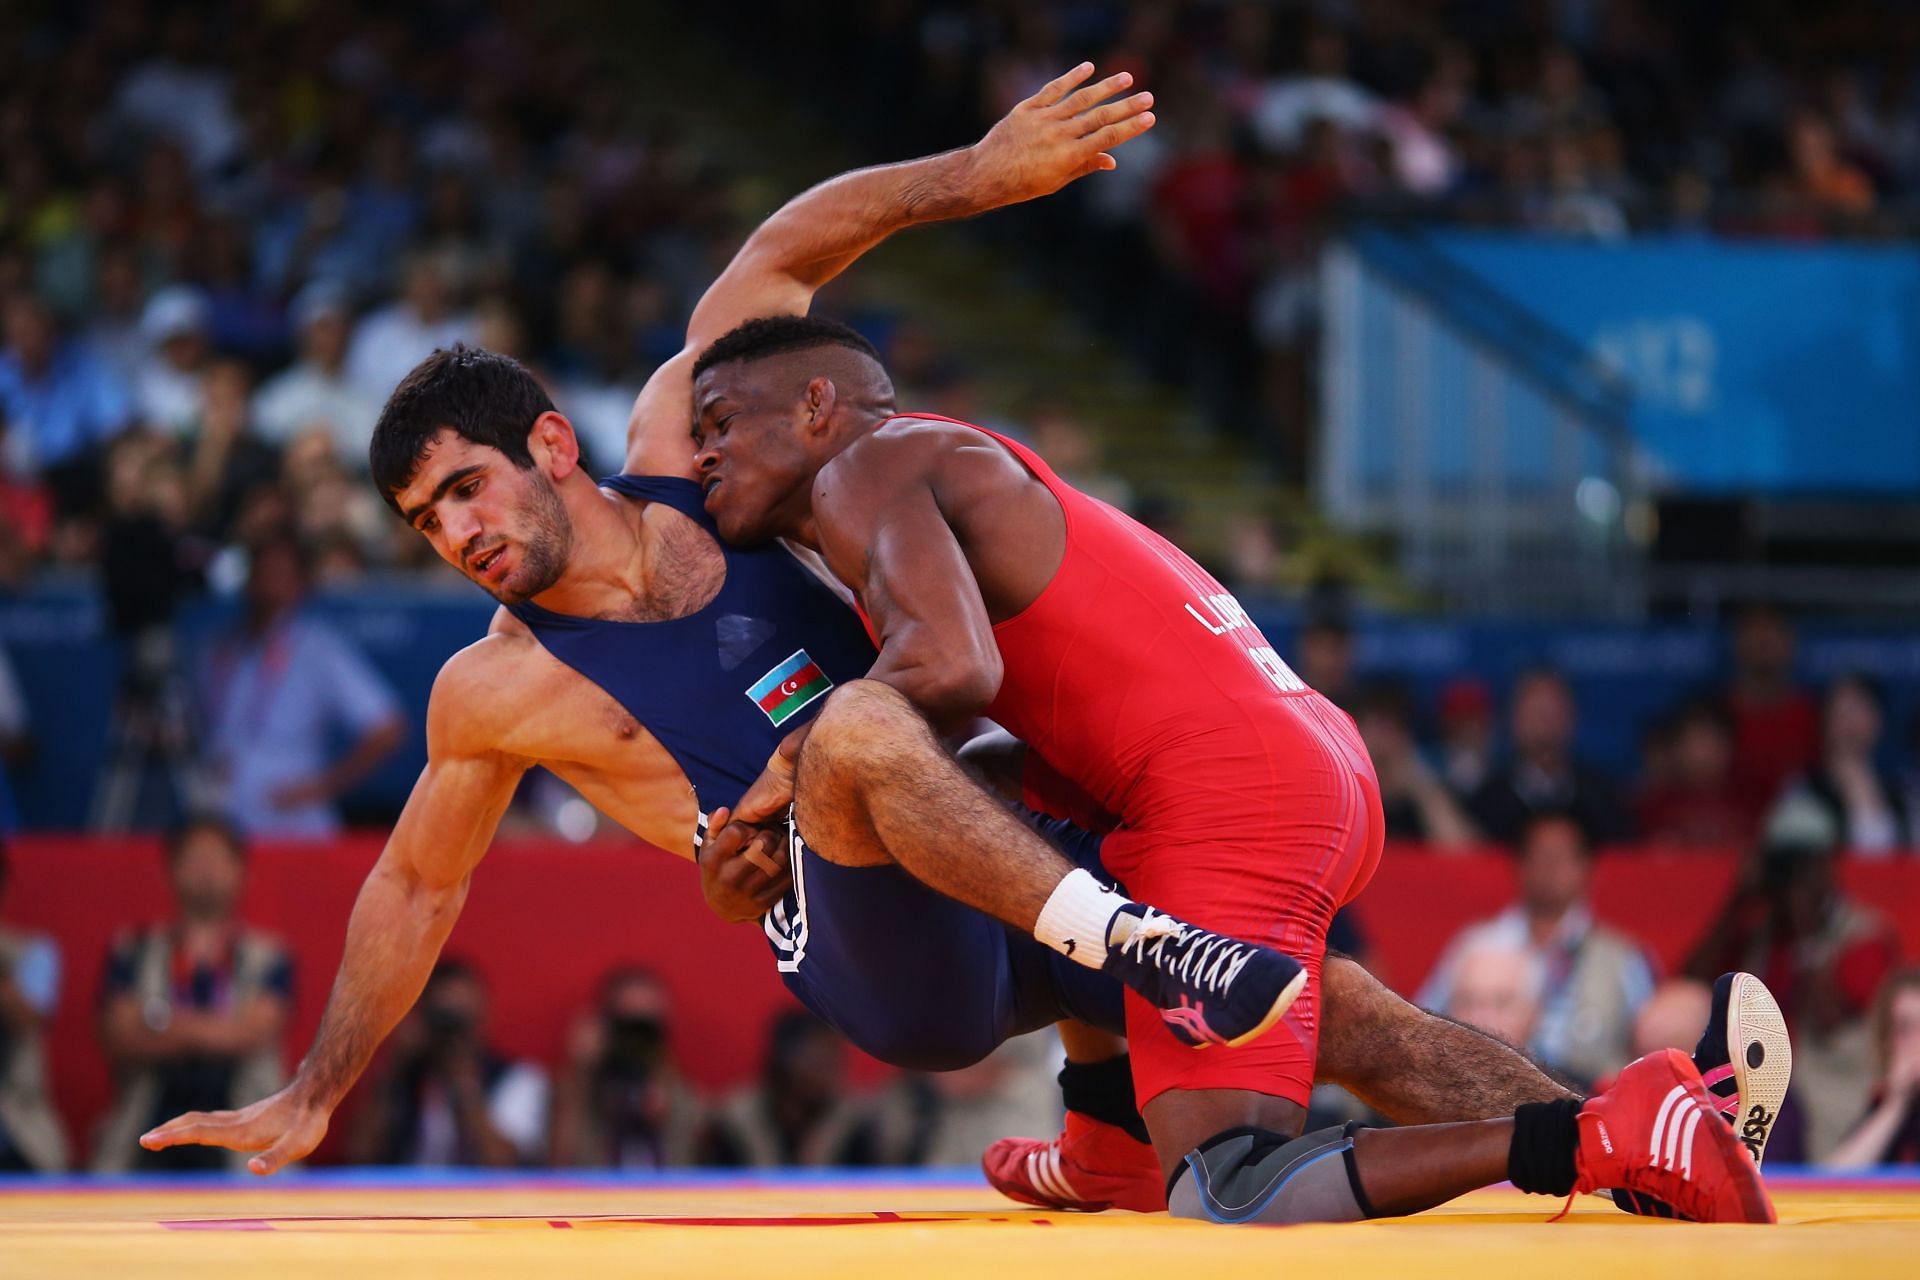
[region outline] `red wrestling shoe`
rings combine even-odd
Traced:
[[[990,1185],[1013,1200],[1044,1208],[1088,1212],[1117,1208],[1141,1212],[1162,1212],[1167,1206],[1163,1176],[1152,1147],[1114,1126],[1068,1110],[1063,1135],[1049,1142],[1028,1138],[1004,1138],[989,1146],[981,1162]]]
[[[1577,1115],[1579,1142],[1576,1152],[1576,1192],[1588,1193],[1604,1188],[1621,1188],[1657,1198],[1674,1208],[1680,1217],[1699,1222],[1773,1223],[1778,1219],[1755,1164],[1726,1123],[1691,1059],[1684,1052],[1668,1048],[1627,1065],[1608,1092],[1588,1100]]]

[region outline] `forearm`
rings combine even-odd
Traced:
[[[1868,1167],[1879,1163],[1903,1119],[1906,1103],[1899,1097],[1890,1097],[1878,1107],[1831,1153],[1820,1163],[1826,1167],[1844,1169]]]
[[[383,857],[361,889],[349,922],[345,953],[314,1044],[299,1069],[291,1088],[316,1105],[331,1111],[364,1070],[377,1047],[417,999],[463,905],[468,886],[465,878],[447,885],[429,885]]]
[[[762,224],[742,249],[740,255],[812,289],[822,287],[856,258],[893,234],[916,225],[975,216],[1009,203],[1010,192],[988,181],[991,175],[976,163],[977,147],[970,146],[913,160],[856,170],[829,179],[795,197]]]
[[[929,722],[940,736],[962,731],[968,724],[984,715],[998,689],[1000,670],[998,662],[973,661],[965,655],[932,655],[922,658],[909,654],[889,658],[885,653],[868,674],[868,678],[896,688]]]
[[[324,781],[329,795],[337,797],[356,785],[376,768],[398,745],[403,733],[402,722],[396,717],[377,726],[365,734],[338,760],[327,769]]]

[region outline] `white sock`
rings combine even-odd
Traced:
[[[1074,869],[1058,884],[1041,910],[1034,929],[1036,940],[1086,967],[1098,969],[1104,965],[1108,949],[1108,930],[1116,912],[1131,900],[1101,882],[1084,869]]]

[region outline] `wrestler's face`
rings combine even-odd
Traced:
[[[819,461],[809,456],[807,378],[799,380],[776,364],[734,362],[703,370],[694,386],[696,467],[705,496],[705,509],[713,518],[723,539],[734,545],[755,545],[791,530],[806,514]]]
[[[552,480],[539,465],[522,469],[500,451],[442,429],[429,446],[411,483],[394,496],[401,512],[442,557],[503,603],[521,603],[551,587],[564,571],[573,547],[571,520]]]

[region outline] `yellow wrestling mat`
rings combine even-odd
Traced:
[[[1175,1268],[1181,1277],[1283,1275],[1323,1280],[1442,1275],[1488,1280],[1665,1280],[1920,1276],[1920,1179],[1771,1180],[1782,1221],[1779,1227],[1721,1227],[1635,1219],[1585,1197],[1564,1222],[1548,1224],[1558,1205],[1508,1190],[1487,1190],[1418,1218],[1339,1226],[1229,1228],[1119,1213],[1085,1216],[1022,1210],[959,1176],[587,1179],[498,1179],[457,1175],[351,1175],[265,1181],[0,1181],[0,1277],[137,1276],[384,1277],[745,1277],[1141,1276]]]

